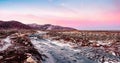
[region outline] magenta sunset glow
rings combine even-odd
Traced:
[[[0,20],[16,20],[27,24],[31,23],[44,24],[49,24],[65,26],[70,27],[76,28],[82,30],[120,30],[120,0],[0,0]]]

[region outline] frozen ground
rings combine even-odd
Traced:
[[[45,59],[41,62],[44,63],[120,63],[120,59],[117,57],[111,54],[104,53],[106,52],[104,51],[103,50],[98,48],[97,50],[97,48],[89,47],[82,47],[77,49],[73,49],[72,46],[66,43],[67,44],[63,43],[59,42],[61,41],[54,41],[46,39],[39,39],[35,36],[36,37],[32,37],[31,40],[32,44],[34,45],[36,49],[38,49],[39,52],[43,54],[43,59]]]
[[[106,52],[104,47],[101,46],[101,47],[84,46],[81,46],[77,47],[74,43],[74,46],[72,43],[68,42],[64,43],[64,41],[62,40],[54,41],[56,40],[51,40],[50,38],[48,39],[43,39],[38,36],[42,36],[46,33],[37,32],[39,33],[33,34],[29,36],[31,41],[34,46],[38,51],[41,55],[42,53],[42,63],[120,63],[120,56],[118,56],[113,52],[115,51],[107,52]],[[1,39],[0,46],[0,51],[4,51],[5,50],[11,46],[12,46],[10,38],[12,37],[9,36],[3,39]],[[103,41],[101,41],[97,43],[101,44],[105,45],[101,42]],[[72,48],[75,46],[77,48]],[[72,45],[70,45],[71,43]]]
[[[44,59],[43,63],[95,63],[95,62],[90,60],[85,57],[84,57],[80,54],[78,53],[80,53],[78,49],[78,51],[73,49],[67,44],[58,43],[57,41],[53,41],[40,39],[35,40],[33,39],[31,40],[32,42],[35,46],[35,48],[39,50],[39,52],[47,56],[48,57],[44,57]]]

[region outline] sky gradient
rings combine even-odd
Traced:
[[[4,21],[11,20],[16,20],[27,24],[31,23],[44,24],[49,24],[65,26],[70,27],[76,28],[82,30],[120,30],[120,0],[0,0],[0,20],[6,20]]]

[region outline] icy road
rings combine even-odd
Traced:
[[[76,50],[72,49],[70,45],[69,44],[65,44],[55,41],[41,39],[37,39],[31,38],[31,42],[32,42],[36,49],[38,49],[39,52],[47,56],[44,57],[44,60],[41,62],[46,63],[97,63],[92,61],[88,59],[86,58],[88,57],[84,57],[80,54],[80,50]]]
[[[88,47],[83,47],[76,49],[72,48],[73,46],[68,43],[63,43],[62,41],[58,41],[46,39],[40,39],[36,37],[40,35],[41,35],[42,37],[43,33],[41,34],[36,34],[31,37],[30,36],[31,41],[34,46],[39,52],[39,53],[43,55],[42,58],[43,58],[42,63],[120,63],[120,59],[119,59],[120,57],[115,56],[111,54],[107,53],[103,50],[99,48],[97,49],[98,48]]]

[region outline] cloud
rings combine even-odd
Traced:
[[[64,3],[59,4],[62,6],[66,6],[66,4]]]
[[[49,0],[47,1],[52,2],[54,0]]]
[[[78,12],[70,7],[70,5],[66,3],[60,3],[58,8],[62,10],[63,11],[65,11],[70,12],[74,14],[79,15],[79,12]]]

